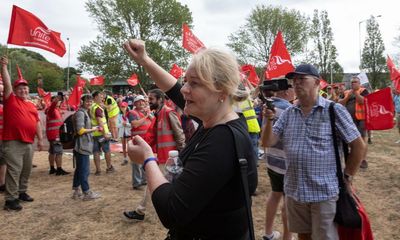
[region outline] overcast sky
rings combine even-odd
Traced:
[[[327,10],[334,33],[334,43],[338,50],[338,61],[344,68],[344,72],[357,72],[359,63],[359,22],[367,19],[372,15],[382,15],[378,20],[386,49],[385,54],[394,55],[400,52],[393,44],[395,37],[400,35],[400,19],[398,15],[398,1],[392,0],[358,0],[354,1],[346,0],[273,0],[266,1],[252,0],[180,0],[183,4],[187,4],[192,13],[194,24],[193,33],[207,46],[224,46],[228,41],[228,36],[244,25],[246,18],[257,4],[265,4],[280,5],[290,9],[295,9],[311,16],[314,9]],[[75,67],[78,63],[77,58],[80,47],[87,44],[97,36],[98,32],[94,22],[86,11],[83,0],[70,0],[66,1],[56,0],[13,0],[1,0],[0,15],[0,40],[2,44],[6,44],[12,7],[13,4],[33,13],[43,21],[49,28],[59,32],[68,48],[67,36],[70,40],[70,66]],[[34,48],[29,49],[40,53],[50,61],[56,63],[62,67],[68,67],[68,54],[61,58],[51,53]],[[361,37],[363,43],[365,38],[365,30],[366,22],[361,22]],[[17,47],[13,45],[9,47]]]

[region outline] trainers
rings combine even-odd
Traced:
[[[398,140],[395,142],[396,144],[400,143],[400,140]]]
[[[143,221],[145,216],[145,214],[140,214],[135,211],[126,211],[122,213],[125,214],[123,215],[129,219],[139,221]]]
[[[50,176],[52,174],[54,174],[58,171],[53,167],[51,167],[49,171]]]
[[[360,163],[360,168],[363,169],[369,168],[368,167],[368,162],[366,160],[362,160],[361,165]]]
[[[63,175],[67,175],[71,173],[69,172],[67,172],[61,168],[58,168],[56,171],[56,175],[58,176]]]
[[[110,139],[110,143],[118,143],[118,140],[116,139]]]
[[[277,231],[273,231],[272,234],[272,236],[268,237],[265,235],[261,238],[263,238],[263,240],[275,240],[280,239],[280,235],[282,235]]]
[[[367,140],[368,144],[372,144],[372,142],[371,138],[368,138],[368,142]]]
[[[111,173],[115,172],[115,170],[113,166],[111,165],[110,167],[106,169],[106,173]]]
[[[101,197],[101,195],[102,194],[98,193],[92,191],[88,191],[83,194],[83,199],[84,201],[93,200]]]
[[[96,171],[94,175],[96,176],[100,176],[101,175],[101,171]]]
[[[22,210],[23,207],[19,204],[19,200],[17,199],[13,200],[6,200],[4,207],[4,210],[13,210],[18,211]]]
[[[80,190],[74,190],[74,191],[71,197],[72,199],[77,200],[81,198],[82,196],[82,194]]]
[[[121,164],[121,166],[124,166],[128,164],[128,160],[126,159],[124,159]]]
[[[22,192],[24,193],[20,193],[19,196],[19,200],[21,200],[27,202],[33,202],[34,200],[33,198],[29,196],[26,192]]]

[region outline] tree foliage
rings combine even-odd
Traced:
[[[189,55],[185,53],[181,46],[181,29],[182,23],[186,23],[190,25],[192,21],[191,13],[186,5],[182,5],[178,1],[174,0],[167,1],[161,0],[89,0],[86,4],[86,8],[96,23],[100,33],[96,38],[87,45],[82,47],[79,54],[80,67],[84,70],[92,73],[96,75],[104,75],[108,82],[120,79],[127,79],[133,72],[137,73],[142,84],[146,88],[150,83],[142,68],[129,59],[121,46],[125,41],[131,38],[141,39],[146,41],[146,48],[150,56],[163,67],[167,69],[171,67],[173,62],[182,63]]]
[[[310,38],[312,42],[312,48],[309,59],[310,63],[318,67],[322,78],[328,80],[332,71],[332,76],[336,76],[333,80],[334,82],[338,82],[342,80],[343,76],[343,69],[337,61],[337,50],[333,42],[334,41],[332,29],[330,25],[330,22],[327,11],[322,11],[320,12],[316,9],[314,13],[310,30]]]
[[[383,54],[385,49],[380,30],[379,29],[379,25],[374,16],[371,16],[367,21],[367,26],[366,24],[367,31],[367,35],[362,52],[362,56],[361,67],[367,71],[370,83],[373,88],[381,88],[386,87],[389,81],[381,72],[387,71],[386,64],[386,60]]]
[[[229,43],[227,44],[237,55],[240,62],[252,64],[258,66],[265,66],[269,59],[270,50],[278,31],[282,31],[283,36],[288,50],[291,55],[301,52],[307,42],[308,37],[307,30],[308,18],[296,10],[289,10],[285,8],[272,6],[259,5],[253,10],[246,20],[246,24],[237,31],[229,36]]]

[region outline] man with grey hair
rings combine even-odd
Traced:
[[[336,168],[336,160],[329,114],[329,109],[332,102],[318,95],[320,79],[318,70],[310,64],[300,64],[294,71],[287,74],[286,78],[293,79],[294,89],[298,99],[297,103],[287,108],[280,116],[272,127],[272,122],[275,116],[275,112],[266,108],[264,110],[264,116],[268,119],[262,135],[262,145],[268,147],[273,146],[281,139],[286,157],[286,172],[284,180],[284,189],[288,219],[288,227],[290,232],[299,233],[299,240],[338,240],[338,234],[334,220],[339,190]],[[334,104],[333,108],[335,113],[335,127],[338,134],[351,148],[344,171],[347,180],[345,184],[350,184],[358,168],[365,150],[365,144],[346,109],[341,104]]]

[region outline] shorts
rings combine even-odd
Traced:
[[[49,154],[60,155],[64,154],[63,153],[63,144],[62,146],[61,142],[57,141],[49,141],[50,145],[49,146],[49,151],[48,149]]]
[[[357,128],[360,133],[362,138],[364,138],[366,136],[365,121],[363,120],[356,120],[355,118],[354,122]]]
[[[397,128],[399,128],[400,131],[400,113],[398,113],[396,114]]]
[[[335,222],[334,224],[334,219],[336,212],[336,204],[338,197],[335,197],[332,199],[320,202],[306,203],[297,202],[293,199],[289,197],[286,197],[286,209],[288,221],[288,227],[290,232],[297,233],[311,233],[313,239],[318,239],[335,240],[339,239],[337,230]]]
[[[284,175],[282,174],[280,174],[268,168],[267,167],[267,172],[270,180],[271,186],[273,192],[283,192],[284,186]]]
[[[1,142],[0,145],[0,166],[3,165],[7,164],[6,163],[4,156],[3,148],[3,144]]]
[[[94,138],[93,149],[93,153],[95,153],[103,151],[105,153],[111,152],[110,151],[110,141],[105,139],[104,136],[95,136]]]
[[[117,123],[118,113],[116,116],[110,117],[108,119],[108,126],[111,128],[115,128],[117,127]]]

